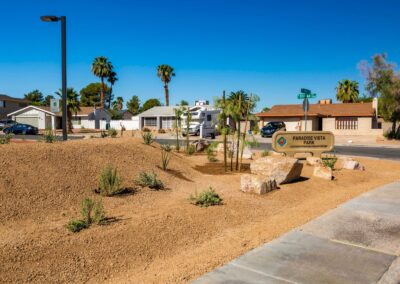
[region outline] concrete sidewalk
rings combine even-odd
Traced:
[[[220,268],[198,279],[193,283],[272,283],[276,284],[293,283],[345,283],[354,284],[359,283],[400,284],[400,182],[395,182],[364,194],[348,202],[301,227],[289,232],[281,237],[249,252]]]

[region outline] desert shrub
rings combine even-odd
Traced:
[[[11,140],[11,139],[13,136],[13,134],[7,134],[3,137],[0,137],[0,144],[9,144]]]
[[[103,170],[100,176],[99,187],[99,193],[104,196],[111,196],[117,194],[121,191],[120,184],[121,186],[121,179],[118,174],[117,169],[111,166],[112,165],[107,165]]]
[[[190,202],[195,205],[202,207],[205,207],[217,205],[221,205],[223,200],[222,199],[215,191],[212,187],[209,187],[209,189],[204,191],[199,194],[191,195],[190,198]]]
[[[44,141],[47,143],[52,143],[56,142],[56,135],[54,135],[51,129],[46,129],[44,134],[43,137]]]
[[[264,149],[261,153],[261,157],[265,157],[269,155],[269,151],[265,150]]]
[[[158,133],[162,134],[166,133],[166,130],[162,129],[160,129],[159,128]]]
[[[150,132],[152,131],[148,128],[145,127],[141,130],[144,132]]]
[[[163,170],[167,170],[168,164],[169,164],[171,148],[169,145],[161,145],[161,152],[162,168]]]
[[[71,220],[67,225],[67,229],[70,231],[75,233],[80,231],[89,227],[86,222],[85,222],[82,220]]]
[[[101,138],[105,138],[109,135],[108,134],[106,131],[102,130],[101,133]]]
[[[137,182],[138,184],[144,187],[146,186],[150,188],[150,189],[159,190],[164,188],[164,186],[161,180],[157,179],[157,175],[153,172],[141,172],[138,177]]]
[[[209,162],[215,162],[217,161],[216,157],[216,153],[215,152],[217,147],[219,143],[220,142],[214,141],[206,148],[206,152],[207,156]]]
[[[108,136],[113,137],[111,138],[115,138],[117,135],[117,130],[114,128],[109,128],[108,131]]]
[[[191,144],[187,146],[186,148],[186,152],[189,156],[190,155],[194,154],[196,150],[194,145],[192,144]]]
[[[251,130],[254,135],[257,135],[259,132],[260,131],[258,123],[255,123]]]
[[[152,133],[150,132],[143,132],[142,135],[142,139],[143,137],[144,144],[149,145],[154,141],[154,138]]]
[[[384,133],[384,137],[390,140],[393,139],[395,139],[400,140],[400,130],[396,131],[394,131],[391,129]]]
[[[323,158],[321,159],[324,166],[332,169],[333,170],[334,168],[335,163],[336,165],[337,159],[336,157],[335,157],[330,157],[326,158]]]

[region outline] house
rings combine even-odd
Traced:
[[[139,128],[141,129],[146,128],[158,130],[161,129],[172,129],[174,125],[175,121],[175,109],[180,107],[166,106],[156,106],[139,114]]]
[[[311,131],[330,131],[337,135],[383,135],[382,126],[378,118],[377,108],[378,102],[375,98],[373,102],[365,103],[339,103],[333,104],[331,100],[322,100],[315,104],[310,104],[307,116],[307,130]],[[286,131],[305,131],[305,121],[303,108],[303,104],[294,104],[290,105],[275,105],[268,111],[256,114],[260,121],[260,128],[272,121],[283,121],[286,125]]]
[[[24,99],[16,98],[11,97],[6,95],[0,94],[0,119],[6,118],[8,114],[15,111],[25,107],[29,105],[30,101]]]
[[[40,106],[35,106],[31,105],[10,113],[7,116],[18,122],[32,125],[41,129],[60,129],[61,127],[62,112],[51,112],[50,107]],[[80,111],[75,114],[73,114],[72,119],[73,128],[82,128],[82,127],[90,129],[106,129],[106,125],[110,122],[111,116],[107,110],[103,109],[96,109],[92,107],[80,107]]]

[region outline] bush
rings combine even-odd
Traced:
[[[261,154],[261,157],[265,157],[269,155],[269,151],[265,150],[263,150]]]
[[[82,219],[78,220],[74,220],[70,221],[67,225],[67,229],[75,233],[80,231],[83,229],[89,228],[91,224],[95,223],[96,224],[103,224],[105,219],[105,212],[101,201],[96,202],[89,198],[87,198],[82,201],[81,207],[81,211]]]
[[[144,132],[150,132],[152,131],[148,128],[145,127],[141,130]]]
[[[206,148],[207,157],[209,162],[215,162],[217,161],[216,157],[216,153],[215,153],[217,145],[218,147],[219,142],[216,142],[216,141],[212,143]]]
[[[138,184],[144,187],[146,186],[150,188],[150,189],[159,190],[164,188],[164,187],[163,183],[159,180],[157,178],[156,174],[153,172],[141,172],[138,177],[137,182]]]
[[[118,174],[116,168],[113,168],[110,164],[103,169],[103,170],[100,176],[99,189],[99,193],[104,196],[112,196],[119,193],[121,190],[120,186],[121,184],[121,179]]]
[[[153,134],[150,132],[143,132],[142,135],[142,139],[143,137],[144,144],[149,145],[154,141]]]
[[[9,144],[13,136],[13,134],[7,134],[3,137],[0,137],[0,144]]]
[[[388,131],[384,133],[384,137],[390,140],[393,139],[395,139],[400,140],[400,130],[397,131],[389,130]]]
[[[159,129],[158,132],[158,133],[163,134],[167,133],[165,132],[167,131],[163,129]]]
[[[167,170],[168,164],[169,164],[171,148],[169,145],[161,145],[161,152],[162,168],[163,170]]]
[[[67,225],[67,229],[75,233],[80,231],[89,227],[84,221],[80,220],[71,220]]]
[[[187,148],[186,146],[186,152],[189,156],[190,155],[194,154],[196,150],[194,145],[190,144],[190,146],[189,144]]]
[[[212,187],[209,187],[209,189],[202,192],[203,193],[192,195],[190,196],[190,200],[192,204],[202,207],[205,207],[218,205],[222,205],[222,198],[216,193]]]
[[[101,133],[101,138],[105,138],[109,135],[108,134],[106,131],[102,130]]]
[[[113,137],[111,138],[115,138],[117,135],[117,130],[114,128],[109,128],[108,131],[108,136]]]
[[[328,158],[323,158],[321,159],[324,166],[332,169],[333,170],[334,168],[335,163],[336,165],[337,159],[336,157],[335,157],[332,157]]]
[[[258,134],[260,130],[259,127],[258,123],[256,122],[252,128],[253,129],[251,129],[253,134],[256,135]]]
[[[54,135],[51,129],[46,129],[45,134],[44,132],[43,138],[46,143],[52,143],[56,142],[56,135]]]

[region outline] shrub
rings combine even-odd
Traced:
[[[0,137],[0,144],[9,144],[11,140],[11,139],[13,136],[13,134],[7,134],[3,137]]]
[[[215,153],[217,145],[218,147],[219,142],[216,141],[212,143],[206,148],[207,157],[209,162],[215,162],[217,161],[216,157],[216,153]]]
[[[160,129],[159,128],[158,133],[162,134],[166,133],[166,130],[162,129]]]
[[[111,196],[116,194],[120,192],[121,190],[120,186],[121,184],[121,179],[118,174],[116,168],[113,168],[110,164],[103,169],[103,170],[100,176],[99,189],[99,193],[104,196]]]
[[[169,164],[171,148],[169,145],[161,145],[161,152],[162,168],[163,170],[167,170],[168,164]]]
[[[336,165],[337,159],[336,157],[335,157],[332,157],[328,158],[323,158],[321,159],[324,166],[332,169],[333,170],[334,168],[335,163]]]
[[[396,139],[400,140],[400,130],[397,131],[389,130],[388,131],[384,133],[384,137],[390,140],[392,139]]]
[[[164,187],[163,183],[159,180],[157,178],[156,174],[153,172],[141,172],[138,177],[137,182],[138,184],[144,187],[146,186],[150,188],[150,189],[159,190],[164,188]]]
[[[223,200],[222,199],[214,190],[211,186],[209,189],[204,191],[199,194],[191,195],[190,198],[191,203],[198,206],[203,207],[205,207],[217,205],[221,205]]]
[[[261,157],[265,157],[269,155],[269,151],[265,150],[263,150],[261,154]]]
[[[80,220],[71,220],[67,225],[67,229],[74,233],[78,232],[89,227],[84,221]]]
[[[102,130],[101,133],[101,138],[105,138],[109,135],[108,134],[106,131]]]
[[[257,135],[259,132],[260,131],[258,123],[255,123],[251,130],[253,131],[251,132],[255,135]]]
[[[190,155],[194,154],[196,150],[194,145],[192,144],[191,144],[187,146],[186,148],[186,152],[189,156]]]
[[[51,129],[46,129],[45,134],[44,132],[43,138],[46,143],[52,143],[56,142],[56,135],[54,135]]]
[[[117,136],[117,132],[115,128],[109,128],[108,131],[108,136],[113,137],[111,138],[115,138]]]
[[[141,130],[144,132],[150,132],[152,131],[148,128],[145,127]]]
[[[150,132],[143,132],[142,135],[142,139],[143,137],[144,144],[149,145],[154,141],[153,134]]]

